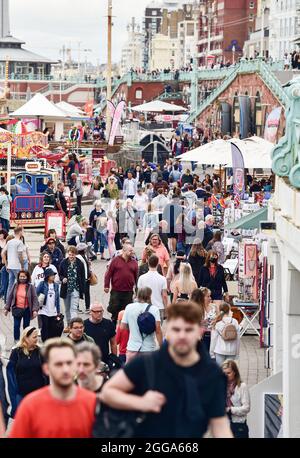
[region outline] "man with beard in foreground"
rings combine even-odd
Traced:
[[[170,306],[167,311],[168,317],[166,334],[167,342],[160,350],[144,357],[136,357],[105,384],[99,399],[112,408],[148,413],[145,420],[136,431],[136,437],[151,438],[202,438],[209,427],[214,438],[231,438],[232,434],[226,414],[226,380],[220,369],[209,357],[204,347],[200,343],[202,314],[200,308],[192,302],[180,302]],[[146,368],[152,366],[153,376],[153,383],[150,387]]]

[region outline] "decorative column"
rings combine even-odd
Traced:
[[[283,357],[283,334],[282,336],[283,328],[282,301],[282,295],[283,291],[282,285],[281,262],[281,255],[275,240],[273,240],[270,247],[271,253],[270,265],[272,265],[274,270],[271,291],[270,317],[270,321],[272,325],[271,332],[271,344],[273,347],[273,362],[272,367],[273,371],[273,375],[281,371],[282,371]]]
[[[283,346],[284,350],[283,359],[283,438],[300,438],[300,391],[299,387],[300,373],[300,292],[300,273],[293,265],[286,261],[282,266],[282,271],[283,275],[281,284],[283,300]]]

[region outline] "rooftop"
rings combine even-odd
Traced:
[[[11,62],[28,62],[35,63],[33,62],[46,63],[52,64],[56,61],[44,57],[22,48],[22,46],[25,42],[18,39],[12,36],[7,36],[0,39],[0,61],[5,61],[9,60]]]

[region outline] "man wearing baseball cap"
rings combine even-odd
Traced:
[[[51,237],[49,237],[46,242],[46,248],[45,252],[46,252],[51,256],[52,262],[52,263],[56,268],[58,271],[62,261],[64,258],[62,253],[60,249],[56,246],[56,242],[55,238]]]

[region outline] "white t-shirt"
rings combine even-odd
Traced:
[[[46,303],[39,312],[40,315],[45,315],[49,317],[52,317],[57,315],[57,311],[55,305],[55,295],[54,284],[49,284],[49,288],[47,298]]]
[[[32,273],[31,280],[35,287],[37,288],[39,284],[43,281],[44,281],[44,274],[46,269],[43,268],[38,265],[36,265]],[[59,283],[59,278],[56,267],[53,265],[51,264],[47,267],[54,271],[56,275],[55,276],[55,282],[58,283]]]
[[[133,204],[137,211],[146,211],[147,207],[149,201],[147,195],[143,193],[144,194],[138,195],[140,194],[136,194],[133,200]]]
[[[151,298],[152,304],[160,309],[165,309],[163,302],[162,295],[163,290],[167,290],[167,282],[165,277],[161,275],[156,271],[150,271],[145,274],[140,276],[138,280],[138,284],[137,285],[138,289],[147,287],[151,288],[152,292]]]
[[[157,349],[155,337],[155,331],[153,334],[146,336],[143,341],[137,322],[138,316],[146,310],[148,304],[138,302],[127,305],[123,316],[122,323],[127,324],[129,328],[129,340],[127,346],[127,351],[138,352],[149,352],[154,351]],[[155,322],[160,322],[160,316],[158,308],[154,306],[150,306],[149,312],[155,317]]]
[[[22,241],[18,239],[13,239],[8,242],[3,251],[3,253],[6,253],[7,261],[8,265],[7,266],[8,269],[17,270],[21,270],[21,264],[19,260],[19,255],[23,253],[26,248],[25,247]]]

